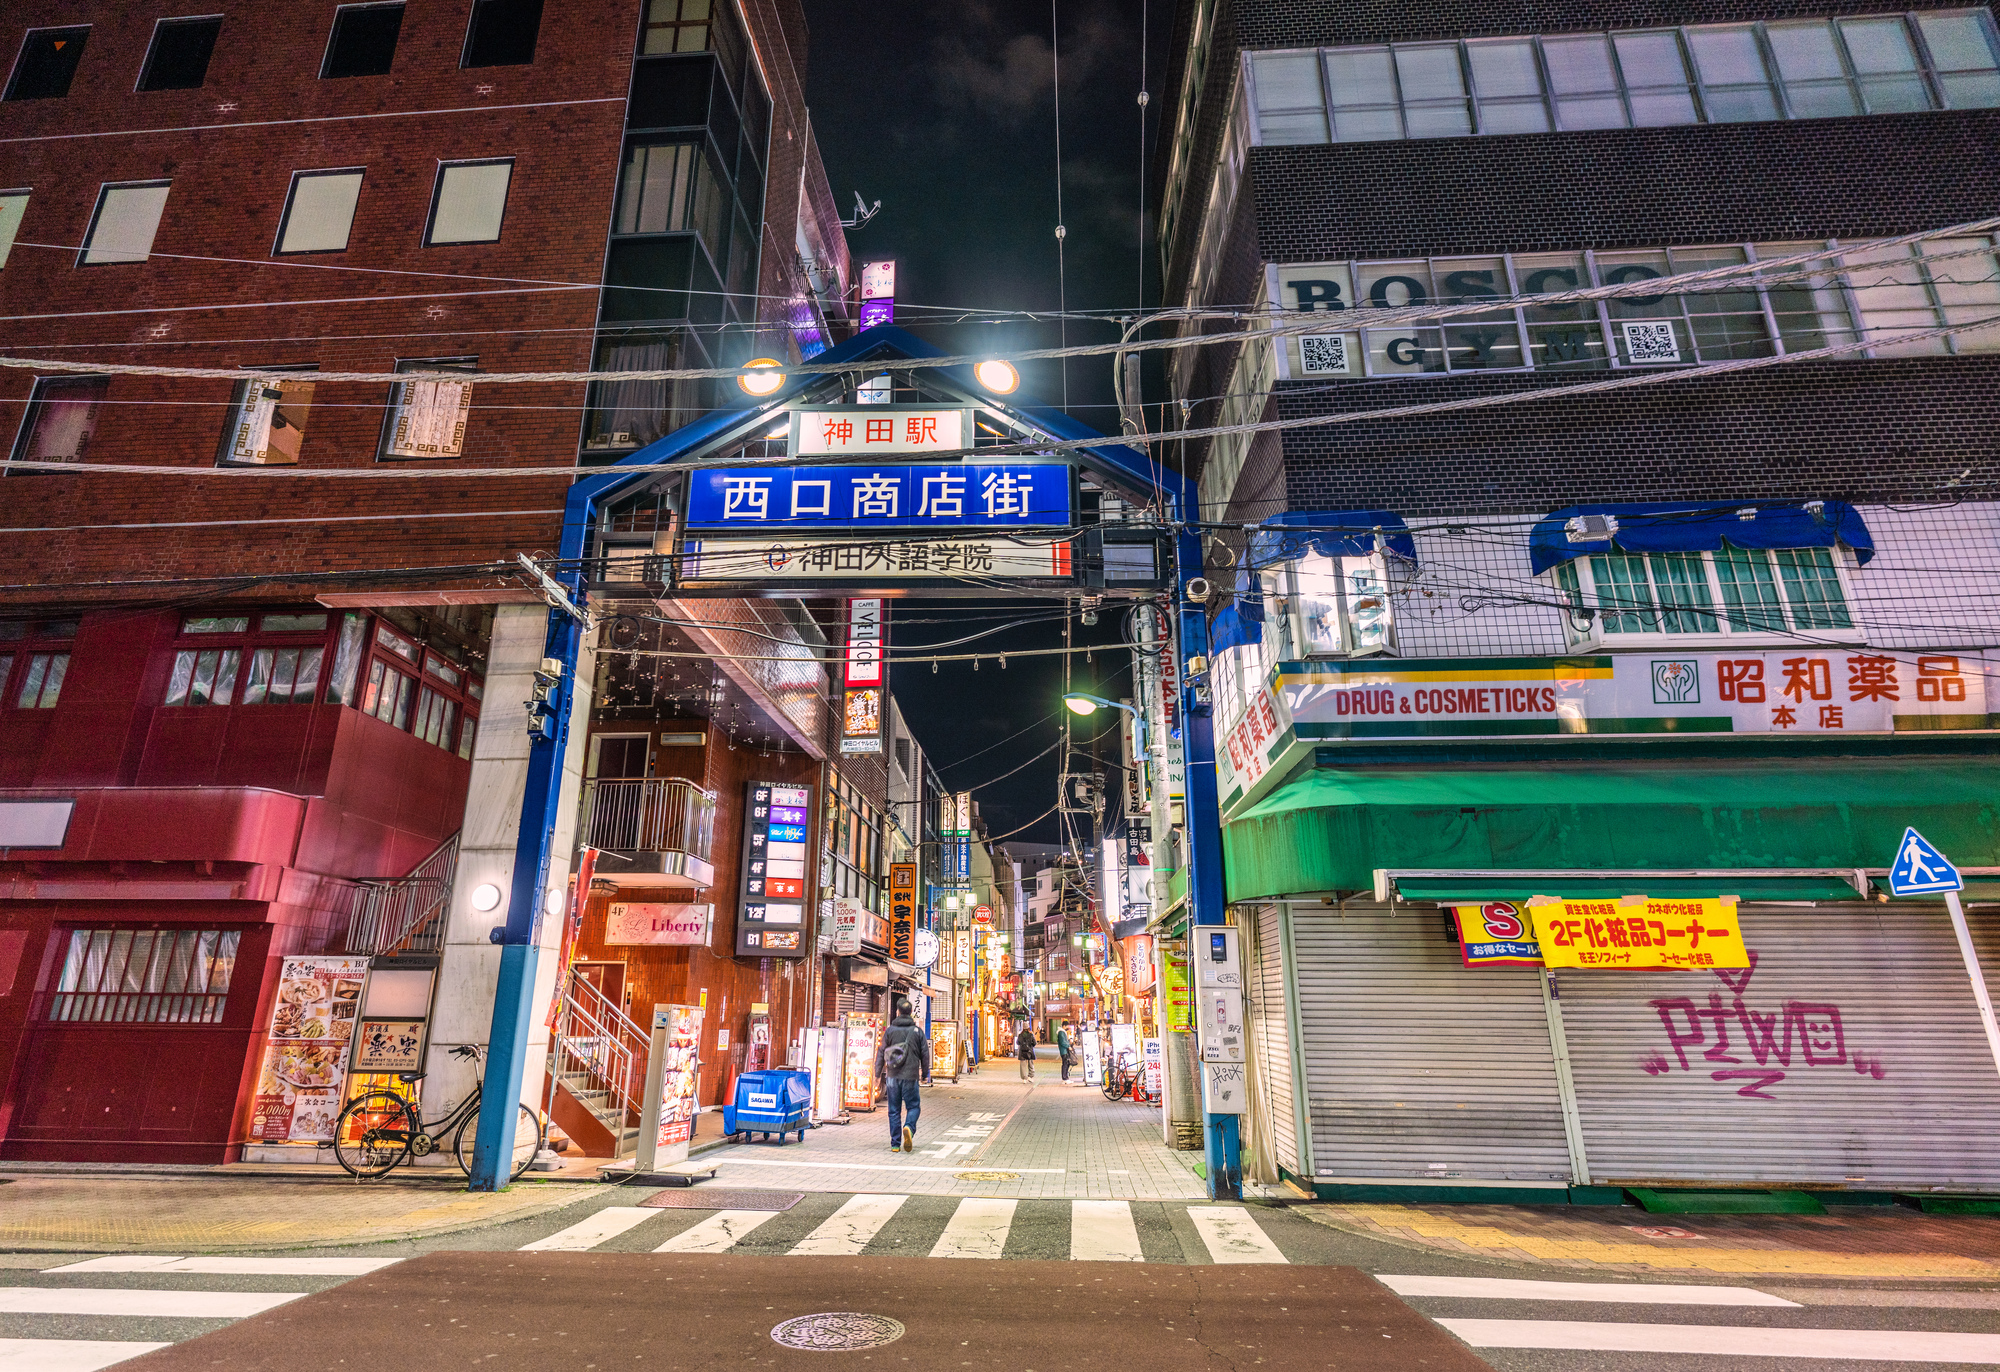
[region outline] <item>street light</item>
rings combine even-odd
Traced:
[[[786,379],[780,368],[781,364],[777,359],[764,358],[753,360],[745,364],[736,381],[742,390],[753,396],[761,397],[773,394],[784,385]]]
[[[1133,716],[1137,733],[1138,752],[1142,754],[1146,751],[1145,742],[1145,720],[1138,710],[1131,706],[1081,691],[1071,691],[1062,696],[1063,704],[1074,713],[1081,716],[1092,715],[1101,707],[1122,711]]]
[[[997,394],[1009,394],[1019,386],[1019,374],[1011,364],[1003,360],[991,359],[976,363],[973,374],[981,386]]]

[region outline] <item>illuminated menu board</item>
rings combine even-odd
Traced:
[[[736,952],[739,956],[805,957],[805,920],[808,853],[811,845],[811,787],[766,782],[747,783]]]

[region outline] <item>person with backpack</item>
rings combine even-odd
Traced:
[[[931,1046],[929,1040],[915,1024],[907,1002],[900,999],[894,1002],[891,1022],[877,1051],[875,1066],[876,1080],[883,1085],[891,1137],[891,1151],[913,1152],[914,1132],[921,1112],[920,1081],[928,1083],[931,1073]]]
[[[1020,1074],[1022,1080],[1032,1082],[1034,1078],[1034,1063],[1037,1043],[1032,1027],[1024,1025],[1016,1037],[1016,1055],[1020,1061]]]
[[[1072,1045],[1065,1026],[1059,1024],[1055,1038],[1055,1044],[1058,1050],[1060,1065],[1061,1080],[1065,1083],[1069,1082],[1072,1063]]]

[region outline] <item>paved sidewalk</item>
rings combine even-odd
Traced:
[[[520,1219],[559,1208],[604,1190],[599,1184],[520,1182],[500,1193],[469,1193],[456,1173],[449,1179],[336,1184],[266,1177],[46,1175],[20,1177],[0,1187],[0,1250],[47,1252],[147,1251],[170,1254],[331,1247],[451,1233]]]
[[[1344,1232],[1450,1256],[1629,1274],[1770,1275],[1859,1280],[2000,1281],[2000,1217],[1930,1215],[1902,1208],[1857,1207],[1823,1215],[1652,1215],[1632,1206],[1599,1208],[1450,1205],[1326,1204],[1296,1206],[1294,1212]]]
[[[1201,1155],[1175,1153],[1162,1142],[1157,1109],[1106,1099],[1098,1088],[1062,1084],[1051,1049],[1031,1084],[1020,1081],[1014,1061],[990,1060],[955,1084],[943,1081],[924,1091],[914,1154],[889,1152],[886,1108],[852,1115],[852,1124],[811,1129],[803,1144],[751,1143],[702,1153],[700,1161],[719,1165],[718,1182],[757,1188],[1027,1198],[1198,1199],[1206,1189],[1189,1164]]]

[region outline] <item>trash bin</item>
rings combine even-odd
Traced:
[[[737,1079],[733,1101],[724,1107],[724,1135],[776,1135],[782,1145],[788,1132],[797,1130],[801,1141],[810,1123],[811,1087],[810,1073],[801,1070],[778,1069],[743,1073]]]

